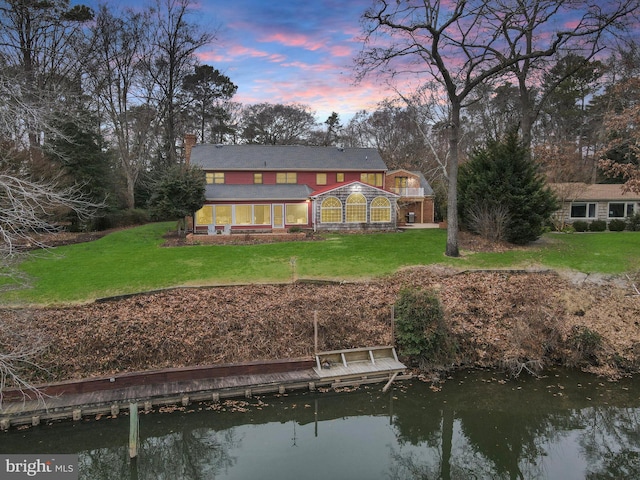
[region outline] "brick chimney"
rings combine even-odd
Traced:
[[[185,159],[185,164],[188,165],[190,164],[190,160],[192,148],[197,144],[197,138],[195,134],[185,134],[183,144]]]

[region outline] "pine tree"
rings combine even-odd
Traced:
[[[558,207],[555,196],[547,186],[536,165],[530,158],[526,148],[518,138],[517,132],[513,130],[507,134],[503,140],[488,140],[486,147],[476,150],[468,162],[461,167],[459,182],[459,207],[463,224],[473,232],[485,235],[493,230],[494,238],[502,238],[514,244],[525,244],[539,238],[543,231],[544,224]],[[503,232],[494,232],[499,228],[503,228]]]

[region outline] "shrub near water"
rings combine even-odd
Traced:
[[[432,290],[402,289],[395,305],[396,327],[396,338],[401,355],[410,357],[422,366],[428,363],[445,363],[452,352],[452,343],[447,325],[445,321],[444,313],[439,300]]]

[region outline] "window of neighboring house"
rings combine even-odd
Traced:
[[[254,179],[253,183],[256,184],[262,184],[263,182],[263,174],[261,173],[254,173]]]
[[[276,174],[276,183],[281,184],[296,184],[297,182],[297,176],[296,172],[282,172]]]
[[[254,224],[259,225],[271,225],[271,205],[254,205],[253,208]]]
[[[358,193],[354,193],[347,197],[346,204],[346,223],[365,223],[366,221],[367,206],[366,199],[362,194]]]
[[[379,187],[382,187],[383,183],[383,175],[380,173],[362,173],[361,176],[361,181],[368,184]]]
[[[327,174],[325,173],[317,173],[316,176],[316,184],[319,185],[327,185]]]
[[[338,198],[334,197],[328,197],[322,201],[321,206],[321,223],[342,223],[342,203]]]
[[[389,200],[385,197],[377,197],[372,200],[371,205],[371,214],[370,212],[372,222],[391,222],[391,204]]]
[[[576,202],[571,204],[570,210],[570,214],[571,218],[596,218],[596,203]]]
[[[217,205],[214,207],[215,217],[215,225],[232,225],[232,205]]]
[[[308,224],[308,207],[306,202],[301,204],[289,204],[285,205],[285,216],[287,224]]]
[[[338,173],[336,173],[336,182],[339,183],[344,182],[344,173],[340,172]]]
[[[209,225],[213,224],[213,207],[210,205],[206,205],[196,212],[196,224],[201,225]]]
[[[224,184],[225,182],[224,172],[207,172],[206,175],[206,183],[209,184]]]
[[[608,218],[624,218],[628,216],[632,216],[634,212],[634,203],[615,203],[609,203],[608,214]]]

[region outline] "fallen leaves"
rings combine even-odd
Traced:
[[[161,368],[304,357],[312,356],[314,348],[314,315],[318,322],[318,349],[329,350],[391,344],[391,308],[400,289],[406,286],[435,289],[441,299],[449,325],[458,345],[457,364],[469,366],[494,366],[511,361],[533,362],[541,358],[562,361],[565,337],[574,325],[585,325],[602,335],[606,347],[599,358],[600,366],[612,365],[609,359],[620,356],[631,369],[640,366],[640,298],[627,295],[624,290],[613,285],[573,285],[554,273],[488,272],[457,273],[443,268],[416,267],[405,269],[391,277],[366,283],[261,285],[179,289],[74,307],[0,311],[5,328],[0,334],[0,345],[7,333],[37,328],[49,341],[49,347],[36,361],[44,370],[34,369],[25,373],[33,382],[55,381]]]

